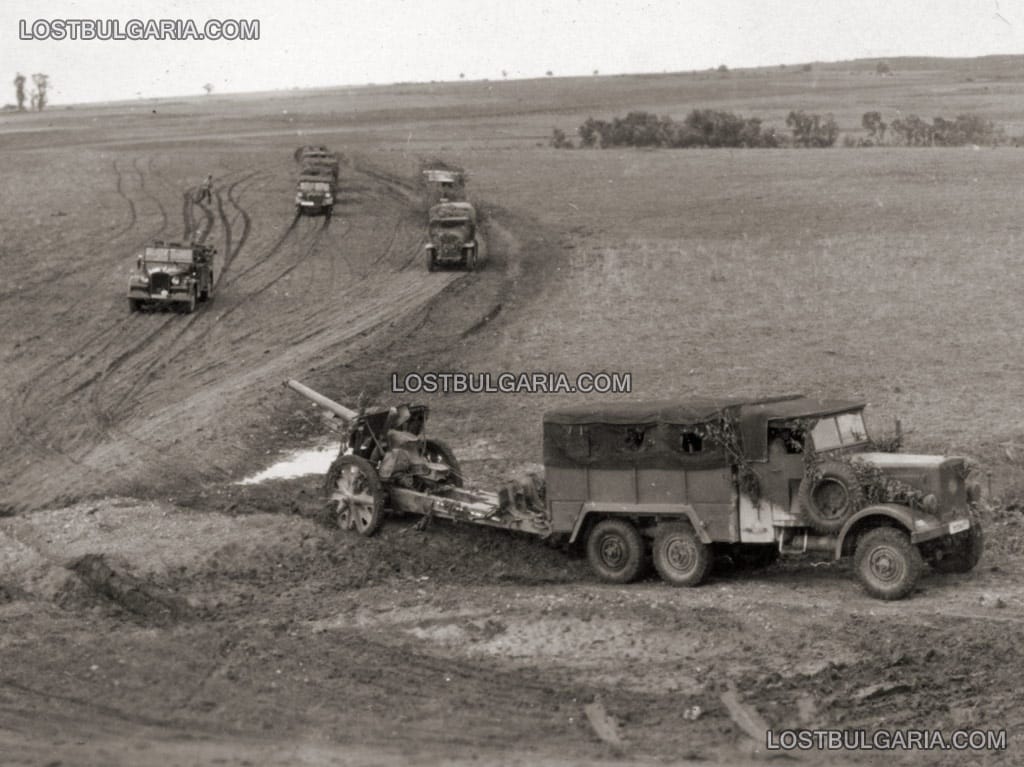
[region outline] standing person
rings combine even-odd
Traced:
[[[196,203],[201,203],[204,201],[212,201],[212,193],[213,177],[210,173],[200,187],[195,200]]]

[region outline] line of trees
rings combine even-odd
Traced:
[[[831,114],[824,115],[797,110],[789,113],[786,119],[787,133],[765,126],[760,118],[748,118],[728,111],[694,108],[681,123],[646,111],[636,111],[608,120],[589,118],[577,128],[579,148],[642,147],[685,148],[697,147],[772,148],[782,147],[823,148],[835,146],[840,136],[839,126]],[[962,114],[953,119],[936,117],[929,123],[916,115],[900,117],[887,124],[878,110],[863,113],[861,124],[867,135],[859,137],[846,135],[842,144],[847,147],[894,146],[932,146],[999,145],[1009,141],[1000,126],[975,114]],[[555,127],[550,143],[552,147],[571,149],[578,145],[562,130]]]
[[[885,122],[879,111],[869,111],[862,115],[862,126],[867,133],[866,137],[845,142],[849,146],[937,146],[950,147],[970,145],[995,145],[1006,143],[1007,139],[1002,128],[976,114],[967,113],[959,115],[952,120],[936,116],[930,123],[914,114],[896,119],[889,123]]]
[[[708,109],[693,109],[681,123],[669,117],[642,111],[635,111],[608,121],[589,118],[577,129],[580,148],[604,148],[626,146],[680,148],[703,147],[770,148],[785,146],[820,147],[833,146],[839,134],[838,127],[831,115],[808,114],[802,111],[790,113],[786,122],[793,135],[779,134],[774,127],[764,125],[760,118],[748,118],[728,111]],[[555,128],[551,142],[556,148],[573,148],[574,144],[562,130]]]

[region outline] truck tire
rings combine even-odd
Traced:
[[[591,568],[602,580],[613,583],[624,584],[635,580],[642,570],[645,562],[645,549],[643,541],[635,526],[625,519],[608,518],[600,521],[591,530],[587,538],[587,555]]]
[[[182,314],[190,314],[195,311],[197,298],[196,297],[196,291],[193,286],[189,291],[187,300],[178,305]]]
[[[471,272],[476,271],[478,266],[477,253],[477,247],[475,241],[473,245],[467,252],[465,265],[467,270]]]
[[[678,587],[688,587],[697,586],[706,579],[712,560],[710,547],[701,541],[690,523],[686,522],[676,522],[658,526],[653,545],[653,555],[654,565],[661,578],[668,584]]]
[[[431,250],[428,254],[428,262],[427,267],[429,272],[435,272],[437,269],[437,264],[436,253]]]
[[[137,312],[141,310],[142,304],[141,299],[129,298],[129,308],[130,312]]]
[[[924,563],[919,550],[904,531],[891,527],[878,527],[867,532],[858,541],[854,556],[856,572],[866,592],[873,597],[887,601],[901,599],[912,592],[922,574]]]
[[[981,526],[976,521],[972,520],[972,525],[966,536],[962,536],[964,540],[958,542],[953,550],[944,554],[940,559],[934,559],[930,561],[932,568],[941,573],[954,574],[966,573],[974,569],[980,560],[984,550],[983,532]]]
[[[815,476],[805,476],[799,485],[798,496],[799,505],[809,525],[820,533],[829,534],[838,532],[852,515],[863,506],[864,500],[863,490],[852,467],[840,461],[825,461],[819,466]]]
[[[367,460],[355,455],[342,455],[332,464],[325,478],[324,492],[329,506],[333,506],[333,513],[340,529],[354,529],[361,535],[369,537],[376,533],[383,522],[385,495],[380,478],[375,468]]]
[[[199,292],[199,301],[204,302],[208,301],[212,293],[214,277],[213,273],[211,270],[209,280],[204,289]]]
[[[431,438],[424,440],[423,456],[427,461],[447,465],[449,469],[449,479],[446,484],[460,488],[464,486],[464,481],[461,467],[451,447],[442,440]]]

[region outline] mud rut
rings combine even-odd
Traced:
[[[124,205],[123,223],[105,239],[104,250],[115,277],[104,271],[91,287],[91,305],[54,305],[47,321],[69,335],[73,349],[50,356],[11,392],[2,416],[10,447],[0,461],[8,476],[4,504],[18,510],[76,496],[109,492],[146,480],[147,464],[156,460],[165,479],[194,476],[198,468],[167,452],[175,438],[166,424],[202,398],[202,386],[227,381],[257,358],[287,349],[286,360],[301,365],[307,361],[295,349],[316,353],[324,348],[343,348],[347,338],[364,337],[425,302],[460,275],[453,273],[425,281],[414,267],[420,252],[422,221],[413,208],[418,201],[412,184],[361,168],[343,167],[339,204],[332,219],[294,216],[290,203],[267,191],[273,179],[267,171],[237,170],[222,173],[215,185],[212,202],[195,202],[195,189],[178,189],[158,168],[153,156],[110,161],[110,185]],[[218,245],[214,298],[189,316],[166,311],[129,313],[124,296],[125,268],[138,248],[153,239],[175,239],[178,233]],[[96,266],[82,263],[26,287],[81,291],[75,283]],[[199,470],[208,477],[227,475],[215,455]],[[156,435],[149,426],[154,406],[165,418]],[[168,200],[181,199],[180,221],[171,221]],[[364,191],[345,193],[346,175]],[[198,410],[217,411],[218,405],[206,403]],[[247,377],[247,386],[269,382]],[[196,426],[187,414],[180,420],[187,426]]]

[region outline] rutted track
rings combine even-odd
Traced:
[[[129,214],[116,239],[141,244],[169,229],[168,205],[181,204],[180,230],[199,239],[217,238],[223,261],[218,264],[214,298],[188,317],[166,312],[127,313],[121,285],[100,278],[91,289],[97,300],[95,318],[73,336],[72,347],[47,359],[37,372],[47,378],[46,388],[26,382],[17,388],[5,413],[13,440],[33,458],[25,472],[11,472],[10,505],[29,508],[59,498],[117,491],[153,476],[147,465],[157,460],[164,478],[204,476],[223,479],[223,451],[244,448],[234,431],[257,414],[245,403],[252,394],[325,354],[343,358],[352,342],[360,349],[372,335],[419,308],[462,273],[426,275],[410,268],[420,251],[422,222],[413,185],[366,168],[346,166],[343,171],[365,188],[328,221],[296,218],[274,175],[265,170],[226,169],[208,206],[194,203],[191,193],[162,175],[158,158],[142,156],[131,160],[132,174],[125,174],[120,161],[113,163],[116,193],[125,199]],[[189,446],[197,429],[220,441],[207,450],[209,457]]]

